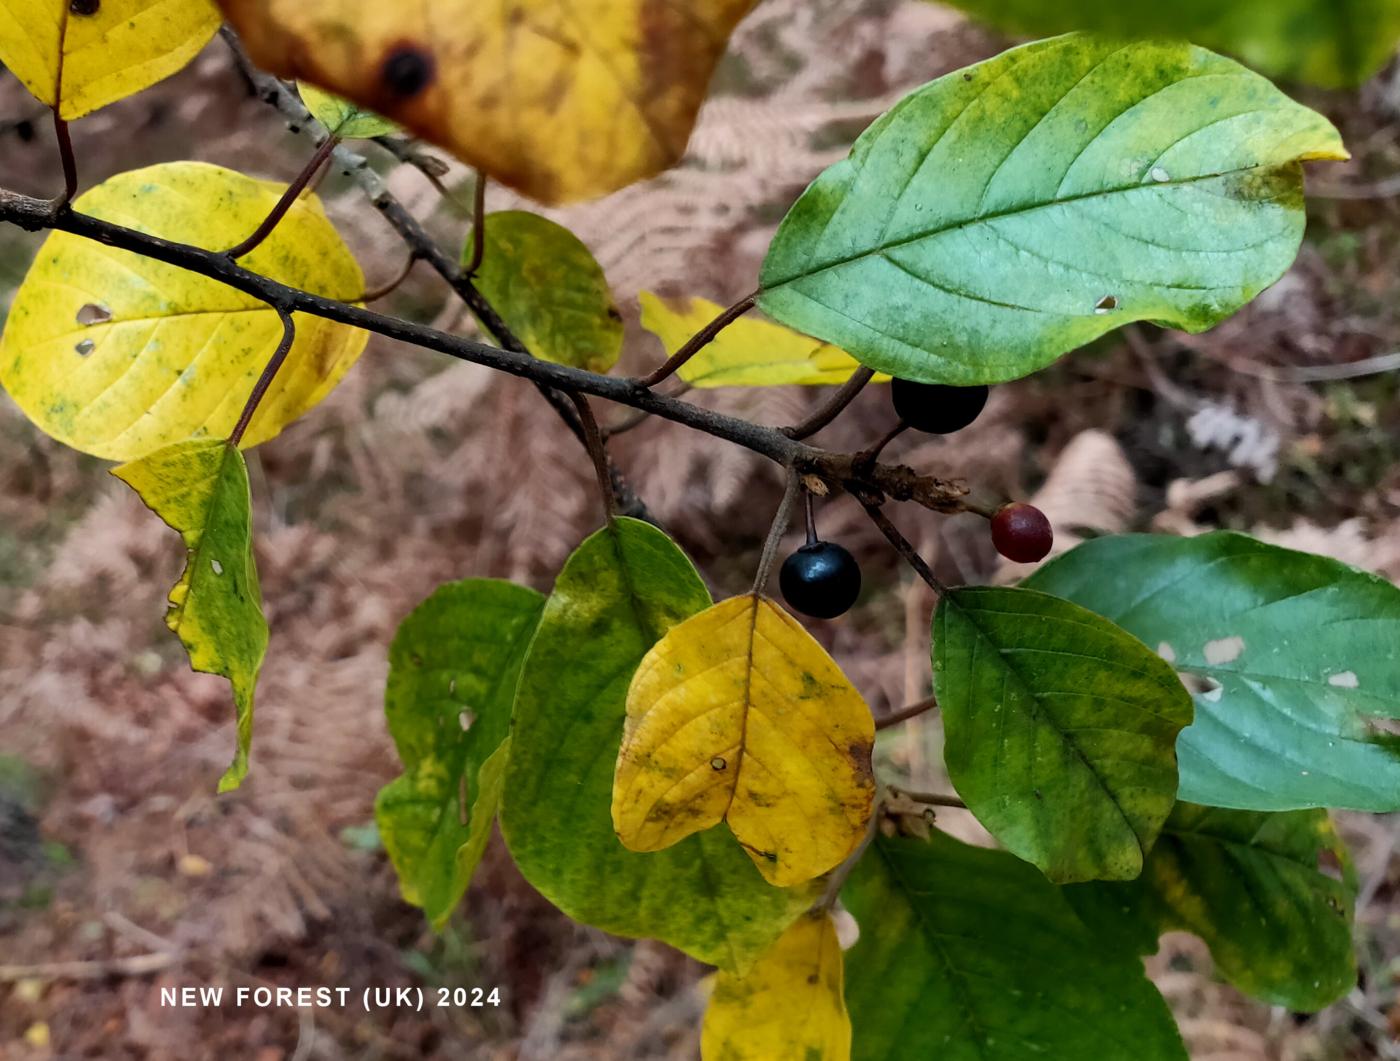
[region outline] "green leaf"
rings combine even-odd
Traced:
[[[943,595],[934,617],[934,688],[944,717],[947,767],[952,782],[978,820],[1011,852],[1037,865],[1055,882],[1135,878],[1175,800],[1177,782],[1174,743],[1191,718],[1191,700],[1170,667],[1136,639],[1088,610],[1050,595],[1022,589],[984,587],[953,590]]]
[[[860,925],[860,939],[846,955],[846,994],[853,1032],[853,1057],[859,1061],[1022,1061],[1031,1058],[1064,1061],[1099,1058],[1141,1061],[1186,1061],[1187,1056],[1167,1006],[1144,975],[1140,960],[1117,949],[1103,947],[1085,928],[1058,890],[1027,864],[1006,853],[971,847],[936,831],[928,841],[878,837],[843,890],[842,899]]]
[[[342,139],[368,139],[395,133],[399,130],[396,124],[371,111],[363,109],[343,98],[324,91],[306,82],[298,82],[298,90],[304,104],[316,119],[332,134]]]
[[[1378,811],[1400,810],[1400,745],[1374,720],[1400,718],[1400,590],[1385,580],[1330,559],[1268,545],[1240,534],[1220,532],[1192,538],[1146,535],[1116,536],[1087,542],[1036,572],[1025,585],[1062,595],[1122,625],[1171,661],[1177,670],[1199,677],[1208,687],[1195,695],[1197,716],[1178,742],[1182,799],[1215,806],[1267,811],[1329,806]]]
[[[499,802],[515,690],[528,646],[544,605],[544,597],[533,590],[498,580],[472,579],[442,585],[403,621],[391,646],[384,708],[405,772],[381,790],[374,806],[381,837],[397,871],[404,900],[420,906],[436,927],[441,928],[464,894],[488,840]]]
[[[840,345],[869,367],[925,382],[967,385],[1017,379],[1128,321],[1149,320],[1197,333],[1223,320],[1283,274],[1296,254],[1304,226],[1301,160],[1348,157],[1332,124],[1236,63],[1191,45],[1159,42],[1119,45],[1079,34],[1030,44],[932,82],[904,99],[860,136],[849,157],[821,174],[784,219],[762,268],[760,307],[780,322]]]
[[[475,277],[478,288],[530,351],[541,359],[605,373],[617,362],[623,342],[623,324],[602,269],[587,247],[565,227],[536,214],[524,211],[506,211],[486,215],[484,255]],[[471,257],[472,237],[468,237],[463,261]]]
[[[710,605],[710,597],[690,561],[667,536],[648,524],[625,518],[589,537],[569,559],[556,582],[529,653],[516,699],[512,757],[507,771],[501,826],[512,855],[528,881],[572,918],[622,936],[658,938],[703,961],[741,972],[812,902],[810,890],[771,888],[723,825],[689,837],[662,851],[641,854],[627,850],[615,836],[610,810],[614,768],[622,737],[628,686],[642,658],[667,630]]]
[[[170,592],[166,623],[186,647],[193,670],[228,678],[233,690],[237,724],[237,749],[232,763],[218,783],[219,793],[237,789],[247,774],[252,731],[255,687],[269,639],[252,549],[251,500],[246,467],[241,452],[220,440],[181,442],[111,470],[112,474],[126,482],[163,521],[181,534],[188,552],[183,575]]]
[[[1380,69],[1393,53],[1400,35],[1400,5],[1393,0],[1231,0],[1179,0],[1171,4],[1120,3],[1113,0],[1077,0],[1052,4],[1037,0],[953,0],[954,5],[996,26],[1031,36],[1045,36],[1070,30],[1089,30],[1121,37],[1181,37],[1231,54],[1269,76],[1305,81],[1329,88],[1356,86]]]
[[[1160,933],[1177,929],[1195,933],[1208,944],[1220,972],[1243,991],[1269,1003],[1313,1013],[1346,994],[1356,982],[1351,913],[1355,891],[1347,883],[1319,870],[1319,855],[1325,852],[1349,868],[1347,855],[1325,812],[1316,810],[1270,814],[1178,804],[1136,882],[1075,884],[1064,891],[1079,916],[1102,937],[1117,935],[1136,953],[1154,953]]]

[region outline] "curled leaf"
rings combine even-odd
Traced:
[[[261,608],[261,595],[252,550],[249,483],[242,453],[220,440],[181,442],[114,469],[111,473],[130,485],[160,518],[181,534],[189,554],[182,576],[170,593],[166,622],[188,651],[193,670],[226,677],[233,688],[237,722],[237,748],[234,760],[219,782],[220,793],[237,788],[247,774],[252,731],[255,686],[268,644],[268,627]]]

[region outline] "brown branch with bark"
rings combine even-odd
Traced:
[[[284,313],[302,312],[518,376],[555,393],[572,406],[571,393],[590,395],[657,416],[736,444],[828,485],[850,492],[869,507],[887,500],[910,501],[936,512],[965,511],[966,488],[962,483],[920,475],[909,467],[865,462],[857,454],[828,451],[791,438],[782,432],[657,393],[635,379],[614,377],[537,359],[523,351],[491,345],[294,288],[248,270],[224,254],[163,239],[38,199],[0,188],[0,221],[30,231],[57,230],[157,260],[224,283]]]

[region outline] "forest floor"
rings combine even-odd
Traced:
[[[0,1056],[7,1058],[432,1058],[611,1059],[695,1057],[703,968],[658,944],[624,942],[572,924],[524,884],[496,840],[460,913],[439,936],[403,901],[371,824],[374,793],[398,771],[381,713],[386,647],[399,620],[439,582],[471,574],[518,578],[545,590],[567,553],[599,520],[588,462],[527,384],[375,339],[348,379],[320,408],[250,455],[259,561],[273,641],[261,681],[252,777],[236,794],[212,793],[234,742],[226,684],[192,672],[162,622],[164,597],[183,561],[178,543],[100,463],[41,437],[5,397],[0,402]],[[1101,530],[1238,528],[1400,578],[1400,389],[1380,358],[1400,348],[1400,79],[1392,70],[1356,94],[1301,94],[1339,124],[1356,158],[1312,171],[1309,234],[1294,271],[1234,319],[1203,337],[1134,328],[1077,353],[1031,379],[997,388],[985,416],[956,438],[898,444],[898,459],[1014,497],[1033,494],[1061,525]],[[598,254],[629,322],[625,369],[655,363],[660,349],[635,323],[639,289],[729,301],[748,290],[776,221],[794,197],[876,115],[917,83],[995,53],[1007,44],[938,6],[907,0],[766,0],[740,31],[682,168],[600,202],[554,212]],[[1400,817],[1339,815],[1363,886],[1356,920],[1362,981],[1350,997],[1313,1016],[1250,1003],[1214,976],[1207,950],[1191,937],[1169,936],[1150,964],[1198,1061],[1335,1061],[1400,1057],[1400,865],[1395,856]],[[242,87],[218,41],[177,78],[75,126],[85,184],[137,165],[193,157],[284,180],[298,169],[306,147]],[[617,440],[618,464],[721,593],[745,589],[780,488],[772,465],[669,424],[646,424]],[[869,589],[855,613],[818,632],[878,711],[927,693],[929,599],[847,499],[822,506],[822,530],[861,556]],[[226,986],[499,987],[500,1008],[277,1011],[162,1007],[161,987]],[[902,512],[899,523],[949,580],[1004,578],[977,519]],[[36,106],[7,75],[0,83],[4,183],[51,195],[56,171],[45,125],[27,142],[5,120],[35,116]],[[344,180],[322,187],[332,215],[373,278],[393,276],[404,252]],[[881,741],[884,768],[926,787],[939,784],[939,722],[926,716]],[[794,422],[817,398],[811,391],[708,392],[698,399],[771,424]],[[398,172],[390,184],[446,242],[462,240],[465,218],[415,172]],[[416,274],[386,308],[463,331],[474,327],[428,276]],[[872,386],[824,440],[855,449],[890,425],[887,398]],[[20,280],[38,240],[0,231],[0,303]],[[976,826],[950,810],[939,823],[970,838]],[[491,209],[519,205],[514,196],[491,189]]]

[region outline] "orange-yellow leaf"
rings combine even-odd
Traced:
[[[768,599],[751,594],[720,602],[671,629],[645,656],[628,692],[626,725],[614,780],[612,814],[619,839],[632,850],[659,850],[724,820],[769,882],[785,888],[811,879],[837,866],[862,841],[875,792],[870,766],[875,727],[868,707],[832,659],[797,621]]]
[[[744,976],[722,971],[717,974],[702,1028],[701,1061],[849,1061],[852,1033],[843,995],[843,958],[831,915],[822,909],[800,917]]]
[[[667,169],[682,156],[711,75],[732,31],[756,0],[451,0],[409,4],[367,0],[218,0],[256,61],[279,75],[308,80],[393,120],[448,149],[494,178],[542,202],[557,203],[601,195]]]

